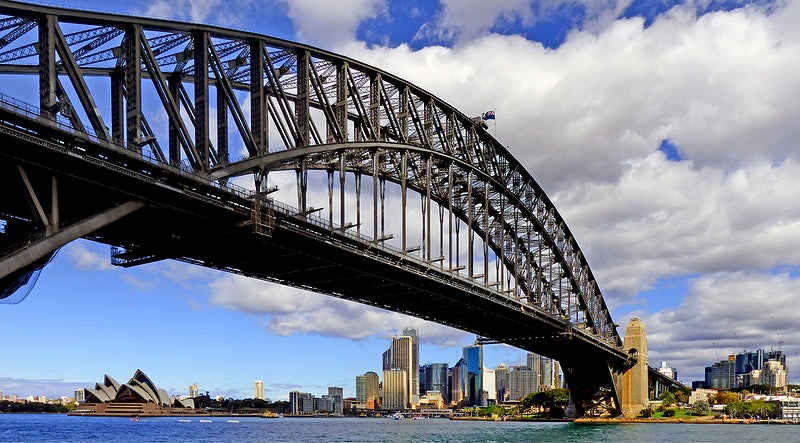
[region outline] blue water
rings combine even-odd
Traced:
[[[181,422],[176,418],[142,418],[136,423],[127,418],[105,417],[72,417],[48,414],[0,414],[0,442],[170,442],[325,442],[329,441],[352,442],[642,442],[680,442],[687,441],[710,442],[737,441],[800,441],[800,426],[792,425],[632,424],[591,425],[564,423],[518,422],[486,422],[452,421],[446,419],[404,420],[357,418],[320,419],[308,418],[289,418],[269,419],[236,417],[237,423],[230,423],[226,417],[212,418],[210,423],[199,422],[200,418],[192,418],[192,422]]]

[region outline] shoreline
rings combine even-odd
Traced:
[[[798,423],[783,419],[756,420],[752,419],[726,419],[704,418],[666,418],[658,419],[636,418],[632,419],[626,418],[577,418],[572,423],[581,424],[658,424],[662,423],[667,424],[771,424],[794,425]]]

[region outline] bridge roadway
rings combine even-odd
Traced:
[[[583,257],[561,219],[538,188],[493,191],[490,170],[509,163],[507,183],[533,182],[498,143],[460,114],[454,114],[468,138],[480,137],[485,150],[494,149],[503,162],[473,166],[451,151],[448,161],[470,171],[463,177],[468,185],[457,187],[450,166],[449,197],[438,196],[440,211],[447,209],[473,232],[485,236],[485,250],[494,249],[517,280],[515,289],[505,290],[488,282],[488,276],[465,272],[450,268],[445,260],[432,260],[429,246],[426,258],[405,250],[405,198],[403,202],[403,249],[334,222],[332,209],[327,220],[301,204],[302,210],[228,183],[224,170],[247,172],[287,164],[304,174],[305,163],[282,159],[289,152],[304,152],[302,144],[283,151],[254,151],[239,165],[213,164],[228,153],[188,149],[208,142],[202,130],[193,142],[183,140],[186,158],[178,162],[171,126],[169,159],[155,144],[148,149],[126,149],[118,137],[105,136],[101,118],[89,116],[95,131],[85,130],[73,111],[68,126],[38,109],[3,94],[0,98],[0,182],[5,196],[0,200],[0,290],[13,291],[58,248],[77,237],[112,245],[112,263],[125,267],[171,259],[297,287],[430,320],[559,360],[578,414],[620,410],[618,376],[634,362],[622,346]],[[389,107],[381,118],[397,128],[374,140],[347,138],[346,129],[327,144],[320,140],[308,149],[308,156],[346,150],[387,151],[382,179],[402,184],[403,195],[414,171],[406,168],[407,158],[425,150],[429,177],[437,144],[422,134],[401,141],[402,156],[392,157],[389,133],[405,138],[402,117],[393,116]],[[36,17],[40,40],[55,38],[55,50],[69,72],[71,51],[53,23],[69,18],[58,17],[64,10],[0,1],[0,14]],[[71,109],[60,85],[52,91],[58,76],[39,67],[40,92],[61,99],[62,113]],[[96,111],[76,61],[69,77],[87,115]],[[129,117],[127,125],[143,125],[126,146],[140,146],[153,138],[144,120]],[[409,186],[429,202],[436,199],[433,179],[420,179]],[[115,16],[76,13],[81,24],[96,21],[105,26],[129,19]],[[296,113],[309,119],[309,101],[304,111],[299,86],[297,96],[289,99]],[[525,235],[518,215],[503,215],[512,209],[523,214],[541,214],[542,220],[527,220]],[[537,194],[534,209],[514,200],[513,191],[520,195]],[[298,179],[298,201],[305,204],[305,182]],[[127,83],[126,101],[141,100],[130,93],[139,86]],[[441,103],[429,101],[424,112],[440,112],[431,106],[450,109]],[[113,117],[114,134],[122,134],[121,117]],[[562,282],[567,282],[569,299],[559,298]],[[534,294],[540,300],[550,299],[550,308],[532,302]],[[528,299],[509,293],[525,286]],[[367,112],[363,105],[353,103],[351,113]],[[345,157],[340,153],[342,184],[344,189]],[[7,68],[17,74],[32,70],[24,66]],[[369,94],[391,94],[383,89],[369,87]],[[370,116],[348,115],[348,119],[365,122]],[[393,158],[402,159],[402,168],[387,163]],[[157,69],[151,65],[147,75],[157,77]],[[158,21],[161,31],[173,23]],[[386,106],[382,98],[374,101],[376,107]],[[49,63],[39,50],[40,65]],[[7,26],[26,26],[24,19]],[[310,75],[298,66],[297,76]],[[531,242],[533,227],[539,240]],[[327,81],[322,75],[310,83]],[[325,108],[324,98],[314,105]],[[195,118],[195,128],[205,126]],[[191,25],[173,24],[184,30]],[[485,186],[481,198],[477,186]],[[490,256],[484,251],[484,267]],[[535,287],[547,293],[533,294]],[[546,243],[552,252],[542,252]],[[430,244],[430,215],[427,230]]]

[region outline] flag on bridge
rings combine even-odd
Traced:
[[[482,119],[485,120],[495,120],[495,111],[494,113],[493,109],[482,114]]]

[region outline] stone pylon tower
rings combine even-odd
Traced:
[[[642,409],[648,407],[648,372],[647,343],[644,324],[639,318],[632,318],[628,323],[624,339],[624,347],[630,353],[634,352],[638,362],[623,374],[621,386],[622,392],[621,406],[626,417],[631,418],[636,417]]]

